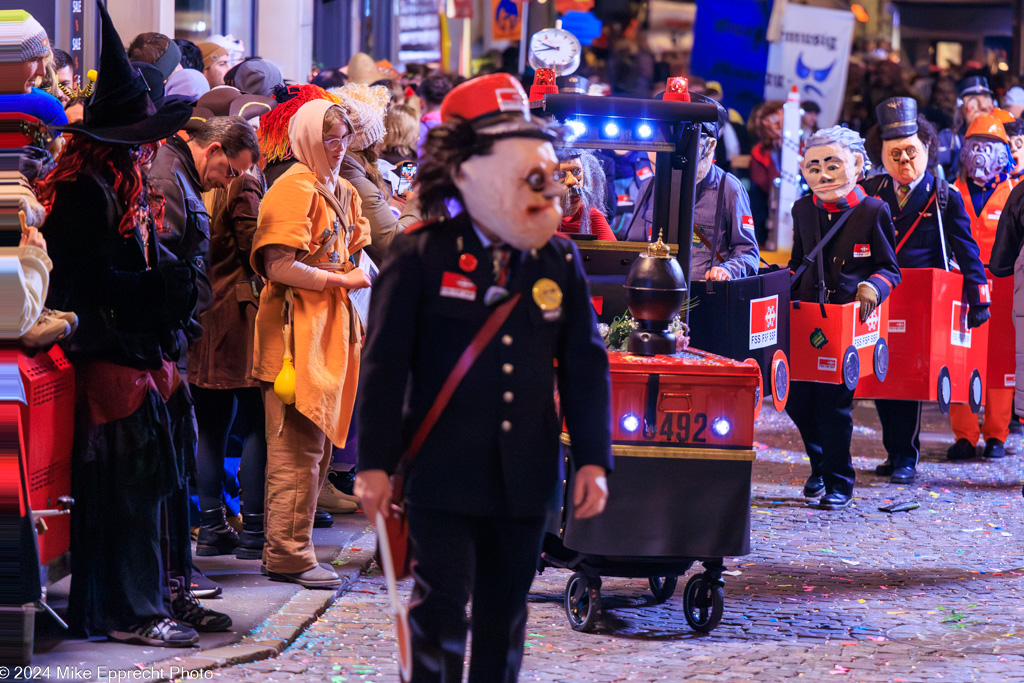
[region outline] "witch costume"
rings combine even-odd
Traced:
[[[195,304],[195,276],[188,264],[177,261],[159,245],[154,232],[160,230],[159,208],[151,204],[140,165],[146,145],[172,134],[187,122],[192,108],[172,99],[155,108],[142,75],[131,66],[103,4],[98,4],[102,23],[101,74],[84,112],[84,122],[62,128],[74,134],[62,161],[40,185],[40,196],[51,212],[42,228],[54,266],[47,305],[79,314],[79,332],[61,344],[76,368],[77,399],[72,478],[73,497],[71,553],[72,578],[68,617],[75,632],[153,646],[189,646],[198,642],[198,634],[184,622],[174,621],[166,568],[188,550],[188,532],[168,535],[168,501],[181,500],[195,435],[188,392],[170,358],[177,356],[177,332],[189,319]]]

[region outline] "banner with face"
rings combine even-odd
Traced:
[[[810,100],[816,102],[822,110],[818,118],[818,126],[828,127],[838,122],[844,97],[853,30],[854,17],[851,12],[790,3],[786,7],[782,22],[781,41],[770,44],[765,89],[765,100],[785,100],[793,85],[798,86],[800,101]]]

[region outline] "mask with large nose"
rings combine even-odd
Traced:
[[[522,250],[543,247],[559,227],[562,216],[561,198],[566,189],[557,178],[559,163],[551,143],[528,137],[512,137],[496,141],[488,154],[471,157],[460,165],[454,176],[454,182],[461,194],[467,212],[477,226],[489,236]]]

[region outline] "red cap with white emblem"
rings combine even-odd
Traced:
[[[446,123],[456,118],[475,122],[510,114],[520,114],[525,121],[530,119],[529,105],[526,93],[519,81],[509,74],[497,73],[471,79],[453,88],[442,102],[441,111],[442,122]]]

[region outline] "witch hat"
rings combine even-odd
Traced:
[[[143,144],[169,137],[182,128],[191,115],[191,106],[183,99],[168,98],[157,108],[150,97],[150,88],[140,71],[129,62],[126,51],[103,3],[97,0],[102,28],[99,76],[94,87],[92,96],[84,108],[83,122],[60,127],[61,131],[86,135],[103,142],[123,144]]]

